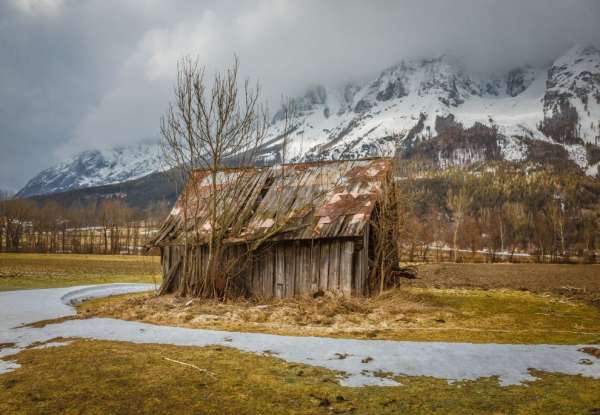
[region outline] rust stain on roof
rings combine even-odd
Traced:
[[[245,222],[238,226],[237,234],[231,236],[231,241],[241,241],[259,237],[280,228],[271,238],[275,240],[286,240],[361,236],[380,195],[383,180],[391,170],[391,162],[388,158],[350,161],[334,161],[293,164],[263,168],[224,169],[216,175],[215,186],[223,198],[222,203],[228,206],[235,204]],[[155,245],[180,243],[185,228],[200,237],[208,235],[211,229],[208,218],[209,200],[213,187],[212,175],[208,171],[198,170],[193,173],[193,177],[186,186],[154,242]],[[187,217],[188,225],[183,227],[184,217]],[[229,191],[234,187],[241,188],[233,192]]]

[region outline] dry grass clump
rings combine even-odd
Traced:
[[[149,294],[130,295],[92,301],[80,306],[81,317],[104,316],[161,324],[222,330],[264,332],[280,334],[382,339],[517,343],[585,344],[600,343],[600,312],[590,304],[600,293],[600,265],[480,264],[439,264],[420,266],[417,280],[404,281],[402,286],[370,298],[351,298],[325,292],[319,296],[277,300],[243,299],[225,302],[196,299],[180,298],[170,295],[159,297]]]
[[[315,298],[310,297],[276,300],[243,299],[224,303],[211,300],[179,298],[172,295],[158,297],[151,294],[135,294],[95,300],[83,304],[79,307],[80,317],[105,316],[160,324],[220,330],[262,332],[279,334],[382,339],[517,343],[600,344],[600,313],[592,306],[562,297],[511,290],[487,290],[441,289],[408,287],[394,289],[372,298],[350,298],[328,292]]]
[[[108,299],[94,300],[79,307],[80,314],[84,317],[95,315],[107,315],[130,320],[141,320],[161,324],[178,324],[190,327],[207,328],[221,328],[260,331],[288,332],[292,329],[300,334],[338,334],[346,332],[362,332],[365,337],[373,337],[373,331],[386,330],[399,323],[406,326],[433,316],[438,320],[442,316],[449,318],[458,312],[453,308],[422,299],[419,294],[404,290],[393,290],[372,298],[354,298],[328,292],[316,297],[306,297],[276,300],[241,299],[224,303],[211,300],[179,298],[171,295],[157,297],[151,294],[135,294]]]

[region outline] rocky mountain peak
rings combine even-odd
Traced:
[[[108,150],[86,150],[74,156],[69,160],[41,172],[28,182],[25,187],[18,192],[17,197],[27,197],[42,194],[54,193],[81,188],[118,183],[143,177],[147,175],[161,170],[160,149],[156,143],[146,143],[125,147],[119,147]]]
[[[341,83],[337,86],[314,85],[295,100],[297,114],[292,131],[283,146],[283,111],[275,114],[261,159],[271,163],[290,161],[406,154],[433,158],[440,166],[500,159],[515,161],[534,160],[541,163],[559,158],[565,165],[581,169],[592,175],[597,174],[600,163],[600,52],[597,48],[576,45],[547,67],[521,66],[507,72],[484,77],[471,75],[454,57],[442,56],[432,59],[406,60],[384,69],[370,81],[359,83]],[[24,196],[125,181],[157,171],[160,167],[157,146],[143,146],[105,151],[87,151],[62,164],[42,172],[29,182],[19,195]]]

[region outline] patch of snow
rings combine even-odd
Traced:
[[[586,366],[579,361],[590,357],[578,350],[585,346],[545,345],[514,345],[343,339],[283,336],[258,333],[244,333],[162,326],[104,318],[95,318],[87,320],[70,320],[40,328],[28,327],[13,327],[17,324],[74,314],[74,310],[68,304],[95,295],[123,292],[124,286],[106,286],[95,290],[89,287],[83,287],[5,292],[0,294],[0,310],[11,310],[10,318],[0,321],[0,343],[15,343],[16,347],[0,351],[5,358],[36,342],[46,342],[59,337],[133,342],[140,344],[154,343],[201,347],[211,345],[219,345],[259,354],[269,353],[286,361],[317,366],[340,372],[339,380],[342,385],[354,387],[367,385],[388,386],[399,385],[393,379],[375,376],[376,372],[386,372],[399,376],[428,376],[447,380],[451,382],[498,376],[501,385],[513,385],[536,379],[530,373],[530,369],[596,378],[600,378],[600,361]],[[18,368],[15,363],[0,360],[0,373]],[[346,359],[338,359],[339,354],[347,355]]]
[[[579,144],[572,145],[563,145],[568,154],[570,159],[574,161],[578,166],[585,170],[588,165],[587,154],[586,150],[584,146]]]
[[[505,160],[510,161],[521,161],[525,159],[527,155],[527,146],[521,141],[514,137],[505,137],[504,140],[500,140],[499,144],[502,153]]]
[[[54,342],[51,341],[38,346],[33,347],[32,349],[43,349],[55,347],[59,347],[66,346],[72,343],[72,341]]]
[[[594,176],[592,177],[600,176],[600,162],[596,162],[596,163],[589,166],[586,170],[586,174],[589,176]]]

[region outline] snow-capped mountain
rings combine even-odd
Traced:
[[[458,61],[447,56],[426,60],[405,61],[384,70],[372,80],[362,83],[348,83],[339,87],[313,86],[305,95],[294,100],[296,111],[288,136],[284,137],[286,121],[283,112],[276,113],[261,157],[263,162],[299,161],[321,159],[358,158],[382,155],[397,155],[404,158],[425,157],[443,167],[492,160],[527,161],[537,163],[558,162],[565,166],[580,169],[591,175],[597,175],[600,163],[600,50],[594,47],[575,46],[547,67],[537,68],[525,66],[483,78],[467,73]],[[132,180],[159,170],[158,145],[140,145],[108,151],[87,151],[67,162],[44,171],[34,178],[19,192],[19,196],[49,193]]]
[[[276,160],[301,160],[322,158],[361,157],[398,154],[408,156],[425,151],[440,165],[462,164],[494,158],[518,161],[534,158],[546,152],[564,152],[566,159],[593,175],[597,174],[600,157],[600,93],[600,51],[593,47],[575,46],[546,68],[522,67],[484,79],[471,76],[461,68],[460,63],[447,56],[429,60],[406,61],[385,70],[375,79],[362,85],[348,84],[340,88],[314,87],[296,101],[297,120],[293,131],[283,143],[282,133],[284,126],[283,114],[276,115],[272,131],[271,152],[264,157]]]
[[[37,195],[54,193],[83,188],[118,183],[136,179],[161,170],[159,145],[149,143],[126,147],[121,147],[108,150],[97,150],[85,151],[75,156],[71,159],[56,166],[44,170],[32,179],[18,192],[17,197],[27,197]]]

